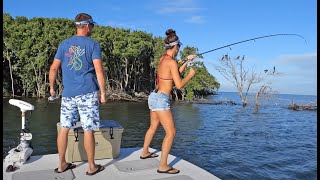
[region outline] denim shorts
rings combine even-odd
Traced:
[[[157,89],[156,89],[149,95],[148,100],[148,105],[150,110],[153,111],[159,111],[166,110],[170,109],[170,98],[167,94],[160,92],[162,93],[157,93]]]
[[[98,92],[92,92],[87,94],[71,97],[62,97],[61,103],[61,107],[60,118],[61,127],[70,128],[75,125],[78,120],[80,119],[83,130],[94,130],[100,127],[99,106]]]

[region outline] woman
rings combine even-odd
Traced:
[[[180,172],[180,171],[168,165],[167,160],[176,132],[176,131],[172,115],[170,108],[170,95],[174,84],[178,89],[182,89],[187,83],[195,74],[195,70],[191,68],[187,76],[183,79],[180,78],[180,74],[186,67],[189,61],[191,61],[196,58],[196,55],[190,55],[187,57],[188,61],[179,68],[177,63],[175,59],[179,51],[181,44],[177,35],[175,31],[171,29],[166,31],[166,37],[164,41],[166,50],[166,52],[161,58],[158,67],[157,82],[157,86],[155,90],[149,95],[148,99],[148,103],[150,111],[150,126],[146,133],[144,141],[144,145],[142,153],[140,157],[142,159],[150,158],[154,158],[158,156],[158,154],[150,153],[148,149],[154,135],[161,123],[164,129],[166,134],[162,144],[162,151],[160,163],[157,173],[164,173],[175,174]]]

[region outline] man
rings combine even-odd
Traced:
[[[71,127],[80,118],[81,124],[84,131],[84,146],[87,154],[88,162],[88,169],[86,173],[88,175],[93,175],[103,170],[105,168],[100,165],[96,165],[94,161],[95,145],[94,130],[100,127],[99,114],[99,103],[98,92],[100,89],[100,101],[103,105],[106,101],[105,83],[106,83],[102,62],[101,51],[99,43],[89,38],[94,27],[95,22],[89,14],[79,13],[75,18],[76,35],[63,41],[59,46],[49,72],[50,91],[50,95],[54,97],[55,93],[54,86],[58,70],[61,66],[62,70],[63,84],[64,88],[62,94],[60,118],[61,128],[57,138],[57,142],[59,157],[59,164],[55,171],[57,174],[76,167],[76,165],[66,162],[65,156],[68,138],[68,133]]]

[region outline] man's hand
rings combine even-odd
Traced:
[[[106,93],[101,93],[100,98],[100,100],[101,104],[105,104],[106,102]]]
[[[53,96],[51,97],[55,96],[55,92],[56,93],[54,89],[55,88],[50,88],[50,96]]]

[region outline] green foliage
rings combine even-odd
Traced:
[[[193,64],[192,68],[194,68],[196,72],[196,74],[189,82],[186,86],[185,89],[187,92],[186,100],[191,100],[195,97],[200,97],[198,96],[205,95],[214,93],[220,88],[220,84],[216,81],[215,77],[210,74],[207,70],[203,62],[199,62],[199,61]]]
[[[202,95],[212,94],[216,92],[220,87],[220,84],[216,81],[215,77],[210,74],[207,70],[203,62],[197,61],[195,62],[194,62],[192,66],[186,69],[182,74],[183,78],[188,73],[190,68],[192,67],[196,71],[196,75],[191,79],[185,87],[184,89],[186,94],[186,99],[190,101],[196,97],[200,97]],[[193,54],[199,54],[198,52],[198,48],[189,46],[187,46],[182,50],[180,52],[180,56],[181,60],[186,59],[188,55]],[[203,58],[200,54],[198,58]]]
[[[181,51],[180,52],[180,56],[181,60],[186,59],[188,55],[194,54],[198,54],[198,48],[187,46]],[[202,55],[198,55],[200,56],[196,58],[203,58],[203,57]]]
[[[12,74],[5,74],[3,82],[3,90],[8,95],[12,91],[11,84],[15,87],[17,95],[43,97],[48,96],[48,79],[49,69],[59,44],[65,39],[74,35],[76,31],[73,25],[73,21],[65,18],[45,18],[37,17],[29,19],[25,17],[19,16],[14,18],[5,12],[3,15],[3,66],[6,71],[12,71]],[[140,31],[132,31],[128,29],[117,28],[97,25],[94,29],[91,37],[98,42],[99,42],[102,50],[102,59],[107,78],[107,88],[111,90],[123,91],[128,93],[145,91],[150,92],[154,87],[156,68],[159,62],[160,57],[164,54],[165,50],[162,37],[153,37],[151,34]],[[199,63],[197,66],[197,75],[189,84],[186,88],[187,96],[190,100],[194,96],[210,89],[216,89],[219,87],[213,76],[208,73],[203,64]],[[188,55],[198,52],[197,48],[186,46],[181,52],[182,59]],[[62,82],[61,74],[58,74],[58,82]]]

